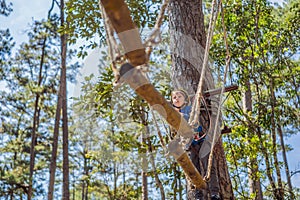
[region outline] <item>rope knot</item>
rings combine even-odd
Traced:
[[[210,176],[206,175],[206,177],[205,175],[203,179],[207,184],[210,180]]]

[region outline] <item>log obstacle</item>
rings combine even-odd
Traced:
[[[138,29],[132,20],[127,4],[122,0],[101,0],[101,3],[104,8],[106,13],[109,18],[111,23],[117,34],[124,49],[126,58],[128,59],[130,63],[134,66],[145,64],[146,58],[145,48],[141,40],[140,34]]]
[[[175,129],[178,134],[184,138],[189,139],[194,137],[194,133],[192,128],[190,127],[188,123],[179,112],[176,111],[170,104],[155,88],[148,80],[141,71],[140,69],[136,68],[128,63],[126,63],[121,66],[120,71],[120,81],[126,83],[140,96],[148,102],[151,107],[155,110]],[[173,139],[168,145],[168,150],[170,154],[174,157],[192,183],[194,184],[196,188],[201,189],[206,188],[206,183],[203,178],[193,164],[189,158],[186,152],[183,148],[178,139]]]
[[[113,27],[117,33],[121,43],[124,48],[126,57],[129,62],[122,65],[120,69],[120,81],[128,84],[140,96],[148,102],[150,106],[160,114],[168,123],[171,126],[184,138],[189,139],[194,137],[193,129],[189,125],[180,113],[175,110],[165,98],[161,95],[136,66],[145,64],[147,60],[146,57],[145,48],[142,43],[139,31],[132,20],[127,4],[122,0],[101,0],[101,3]],[[170,141],[168,147],[168,151],[176,160],[192,183],[199,189],[203,189],[206,188],[206,183],[203,178],[193,164],[177,139]]]

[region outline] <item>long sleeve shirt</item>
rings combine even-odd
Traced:
[[[200,125],[196,128],[194,128],[195,135],[194,137],[194,141],[199,142],[201,142],[205,140],[206,132],[205,134],[202,130],[202,126]],[[189,121],[191,110],[191,106],[186,106],[182,108],[178,111],[183,114],[184,119],[187,121]]]

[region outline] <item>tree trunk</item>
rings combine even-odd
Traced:
[[[61,81],[62,89],[62,114],[63,124],[62,122],[63,130],[63,196],[63,200],[70,200],[69,181],[69,145],[68,138],[69,140],[68,133],[68,124],[67,103],[67,93],[66,86],[67,88],[66,75],[66,62],[67,56],[66,58],[67,50],[67,35],[62,33],[61,38],[61,67],[62,83]],[[60,0],[60,14],[61,26],[65,26],[64,5],[64,0]]]
[[[40,114],[39,99],[40,101],[40,93],[37,93],[36,95],[34,111],[33,122],[32,133],[31,138],[30,157],[30,172],[29,181],[28,196],[28,200],[31,200],[32,196],[32,189],[33,176],[35,161],[35,151],[36,137],[36,133],[38,130]],[[42,78],[42,73],[44,61],[45,54],[46,42],[47,38],[44,38],[40,63],[39,72],[38,82],[38,86],[41,86]]]
[[[285,145],[284,140],[282,129],[280,124],[278,122],[277,126],[277,130],[280,138],[280,142],[282,150],[283,157],[285,169],[285,171],[287,179],[288,188],[290,199],[295,199],[295,194],[294,196],[293,189],[291,180],[291,176],[289,168],[287,156],[286,149]],[[277,121],[280,122],[280,119]]]
[[[184,0],[170,0],[169,9],[170,39],[171,44],[172,72],[172,80],[175,88],[181,88],[187,91],[190,95],[194,94],[197,89],[200,78],[206,39],[204,24],[204,17],[202,9],[202,1]],[[220,179],[219,183],[221,195],[224,199],[233,199],[233,192],[226,162],[224,151],[222,147],[222,142],[220,139],[215,148],[216,153],[215,158],[217,165],[217,169]],[[206,90],[214,88],[214,81],[210,70],[208,67],[204,75],[205,79],[202,93]],[[218,105],[212,103],[212,122],[214,122]],[[209,153],[209,149],[204,152],[205,154]]]
[[[54,185],[55,179],[56,166],[57,155],[58,145],[59,127],[61,115],[62,99],[62,90],[60,85],[60,87],[57,102],[56,114],[55,119],[54,131],[53,136],[52,150],[50,166],[49,172],[50,172],[49,184],[48,191],[48,200],[53,200]],[[62,79],[62,78],[63,77],[59,78]]]
[[[278,196],[277,193],[276,185],[272,175],[272,168],[270,160],[271,160],[268,152],[266,146],[265,148],[265,143],[263,138],[263,134],[260,126],[255,126],[257,127],[252,127],[256,133],[259,139],[261,151],[264,156],[263,157],[265,161],[266,169],[266,173],[269,180],[270,184],[272,188],[272,192],[275,198],[276,197]],[[258,121],[260,120],[264,120],[261,118],[263,118],[265,114],[265,110],[263,106],[264,105],[259,105],[258,114]],[[258,96],[258,102],[262,102],[262,98],[260,92],[260,84],[256,82],[255,83],[256,92]]]
[[[61,114],[62,109],[63,122],[62,127],[63,125],[63,196],[62,200],[69,200],[70,196],[69,191],[69,171],[68,148],[68,127],[67,106],[67,102],[66,79],[66,63],[67,41],[67,36],[63,33],[61,36],[61,70],[60,85],[57,103],[55,122],[52,150],[52,154],[50,166],[50,176],[48,194],[48,200],[52,200],[53,198],[54,184],[55,180],[56,164],[58,144],[59,129]],[[61,25],[64,26],[64,0],[61,0],[60,10],[61,14]]]
[[[274,81],[273,77],[271,77],[270,84],[270,90],[271,112],[271,126],[272,144],[272,150],[274,162],[275,167],[276,171],[278,185],[277,192],[277,199],[284,199],[284,189],[282,184],[280,168],[277,153],[276,129],[275,116],[275,110],[276,102],[274,90]]]
[[[148,174],[147,176],[148,166],[147,153],[149,149],[145,149],[143,148],[141,152],[142,174],[141,172],[142,180],[142,200],[148,200]],[[146,118],[146,111],[142,108],[144,107],[140,107],[141,112],[140,110],[139,116],[141,121],[141,125],[143,125],[144,129],[143,133],[142,131],[142,135],[141,142],[144,147],[145,146],[147,145],[147,142],[150,136],[149,134],[148,123],[147,119]],[[148,143],[148,148],[150,148],[151,143]],[[149,153],[151,154],[150,150]],[[155,171],[155,168],[154,169]]]
[[[142,200],[148,200],[148,176],[147,178],[148,162],[146,156],[148,151],[144,150],[141,152],[142,166],[142,170],[141,174],[142,178]],[[142,133],[142,144],[144,144],[145,146],[147,139],[147,133]]]
[[[250,164],[250,165],[248,168],[248,180],[250,192],[250,196],[251,194],[255,194],[255,200],[261,200],[263,199],[263,195],[262,193],[260,180],[258,176],[257,175],[258,170],[257,159],[256,157],[252,158],[247,158],[247,159]],[[250,83],[248,76],[245,81],[246,90],[244,94],[243,101],[243,108],[245,113],[252,112],[252,97]]]
[[[108,189],[108,193],[110,194],[110,197],[111,199],[116,198],[117,194],[117,179],[118,177],[117,172],[118,174],[117,169],[117,165],[115,160],[113,160],[113,191],[111,195],[111,191],[110,193],[109,188],[107,185]],[[111,134],[114,135],[115,133],[114,125],[115,127],[115,125],[113,121],[111,120],[112,123],[111,128]],[[114,143],[110,144],[112,145],[112,150],[113,152],[117,151],[114,149],[116,148]]]
[[[86,145],[85,147],[82,155],[84,160],[83,161],[84,166],[83,167],[83,175],[84,173],[85,177],[88,177],[89,175],[89,165],[88,160],[90,159],[85,156],[88,154],[88,150]],[[86,179],[84,180],[82,180],[82,186],[81,199],[84,200],[88,200],[88,189],[89,185],[88,182],[90,182]]]
[[[33,128],[31,141],[30,156],[30,174],[29,181],[28,196],[28,200],[30,200],[32,197],[32,188],[33,174],[35,162],[35,149],[36,137],[36,133],[38,130],[40,113],[39,102],[40,98],[40,94],[39,93],[36,95],[35,104],[35,108],[34,115],[33,120],[34,118],[33,124]],[[43,79],[42,74],[43,66],[45,57],[45,53],[47,37],[45,37],[43,41],[42,52],[40,64],[38,82],[38,86],[41,86],[42,80]],[[48,12],[48,19],[50,19],[51,13],[53,9],[54,1],[52,1],[52,5],[49,11]],[[48,31],[48,29],[45,30]]]
[[[147,133],[148,137],[146,138],[148,145],[148,151],[150,159],[150,162],[152,166],[154,172],[154,176],[156,184],[159,189],[161,194],[161,198],[159,199],[164,200],[165,200],[165,194],[163,185],[157,173],[156,168],[155,159],[153,153],[153,146],[151,140],[149,131],[149,127],[147,125],[145,126]]]

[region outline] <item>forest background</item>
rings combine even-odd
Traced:
[[[128,195],[138,196],[141,190],[141,184],[138,167],[142,164],[126,161],[123,157],[133,161],[137,153],[142,149],[134,145],[141,145],[139,134],[132,134],[132,129],[139,130],[143,129],[140,124],[136,126],[116,127],[108,125],[112,116],[99,107],[110,103],[103,102],[99,99],[90,103],[91,97],[96,94],[100,96],[106,93],[100,89],[108,86],[114,81],[111,72],[105,67],[109,66],[105,47],[100,45],[106,43],[100,35],[94,34],[90,30],[86,32],[82,31],[76,38],[76,44],[72,44],[70,48],[77,49],[77,54],[70,52],[68,83],[68,94],[69,102],[71,154],[74,160],[70,159],[72,167],[70,181],[74,197],[84,195],[92,199],[99,195],[99,183],[107,186],[106,190],[101,192],[105,197],[122,195],[129,191],[133,193]],[[28,160],[28,153],[27,149],[30,139],[29,134],[32,123],[33,106],[32,99],[38,89],[28,83],[24,84],[20,78],[24,74],[29,73],[34,58],[37,62],[40,57],[32,55],[36,51],[40,51],[39,34],[44,34],[42,30],[47,26],[43,25],[42,21],[47,19],[52,2],[46,1],[37,1],[31,4],[20,1],[13,1],[12,12],[7,16],[1,16],[1,30],[8,28],[13,38],[8,44],[8,49],[1,47],[1,60],[7,63],[0,63],[3,70],[8,62],[11,66],[19,66],[19,71],[15,68],[9,68],[1,71],[1,83],[0,87],[2,91],[1,100],[2,107],[1,112],[2,132],[1,157],[1,184],[3,189],[1,193],[2,197],[9,196],[26,196],[21,184],[18,189],[18,183],[28,179],[28,163],[22,161]],[[49,43],[54,46],[48,49],[54,54],[48,58],[49,66],[57,66],[56,70],[52,68],[46,74],[48,80],[44,82],[50,91],[45,91],[45,107],[40,107],[45,113],[41,115],[39,132],[40,142],[37,165],[37,172],[34,179],[34,196],[38,199],[43,199],[47,192],[48,167],[50,158],[50,142],[46,140],[53,133],[56,96],[59,81],[59,62],[54,58],[59,56],[59,42],[57,38]],[[290,151],[287,154],[290,171],[299,170],[300,150],[297,144],[299,140],[299,119],[291,119],[287,116],[282,116],[287,118],[287,127],[284,141]],[[156,49],[152,64],[156,66],[153,75],[153,79],[158,78],[158,87],[167,97],[171,86],[167,83],[170,79],[168,67],[164,67],[163,71],[166,75],[160,77],[160,68],[170,65],[168,59],[167,36],[163,43]],[[278,91],[278,97],[284,98],[282,102],[299,109],[299,78],[295,77],[299,74],[299,36],[295,30],[295,49],[286,49],[282,51],[293,51],[291,58],[296,64],[294,82],[298,87],[294,88],[296,93],[287,95],[289,99],[285,97],[284,91]],[[158,160],[158,167],[165,185],[171,184],[169,178],[172,170],[167,168],[168,162],[161,156]],[[245,171],[241,170],[241,174],[245,172],[245,180],[237,180],[235,190],[237,196],[245,197],[249,195],[247,189],[247,180]],[[144,27],[151,26],[147,20],[153,21],[158,11],[147,18],[138,25]],[[300,174],[295,174],[291,179],[294,187],[300,188]],[[149,183],[150,193],[156,193],[154,177]],[[106,133],[108,128],[121,134],[112,139],[110,133]],[[271,5],[280,10],[280,6],[288,8],[289,2]],[[82,110],[82,107],[89,112],[79,116],[74,115],[75,111]],[[99,154],[108,151],[115,152],[107,159]],[[55,187],[57,196],[61,195],[60,184]],[[139,121],[134,118],[136,113],[129,108],[129,112],[134,121]],[[172,189],[167,187],[166,192],[169,196],[174,195]],[[229,114],[228,119],[230,126],[236,125]],[[284,111],[298,114],[292,109],[287,106]],[[55,5],[52,13],[59,13],[59,8]],[[133,98],[131,102],[135,106],[141,106]],[[126,172],[127,166],[132,166],[133,172]],[[1,31],[2,43],[7,34]],[[57,175],[59,183],[62,171],[58,170]],[[282,177],[285,177],[283,164],[281,164]],[[115,189],[122,186],[120,194]],[[144,29],[143,36],[150,32]],[[94,19],[97,23],[101,24],[100,19]],[[239,169],[244,168],[243,160]],[[85,26],[77,21],[80,25],[82,30]],[[163,25],[163,30],[167,30],[167,25]],[[158,142],[154,139],[154,145],[158,146]],[[11,160],[12,155],[15,155],[16,160]],[[97,180],[98,175],[102,177],[101,181]],[[96,45],[103,47],[95,50]],[[103,136],[109,140],[103,142]],[[113,140],[116,146],[110,146]],[[296,4],[295,9],[299,9],[299,4]],[[294,18],[299,18],[299,11]],[[238,76],[233,76],[233,83]],[[114,162],[107,162],[112,157]],[[79,99],[71,99],[72,95]],[[264,188],[269,188],[267,182]],[[25,148],[23,153],[18,151]],[[90,123],[97,121],[97,125]],[[129,149],[133,154],[127,153]],[[158,0],[155,5],[160,5]],[[87,140],[80,141],[83,137]],[[138,5],[132,4],[132,8]],[[5,72],[9,72],[9,78]],[[89,76],[92,72],[95,76]],[[155,128],[149,128],[155,132]],[[124,185],[128,179],[128,185]],[[78,158],[73,156],[78,154]]]

